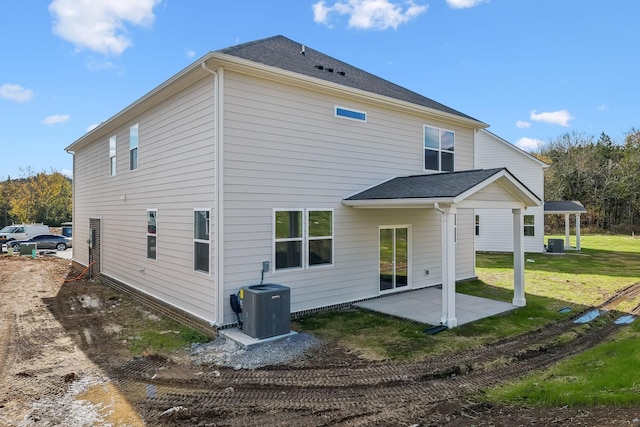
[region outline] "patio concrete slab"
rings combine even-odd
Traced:
[[[409,320],[431,325],[439,325],[441,320],[442,290],[436,286],[422,289],[387,295],[374,299],[355,304],[354,306],[360,308],[382,313]],[[512,304],[464,294],[456,293],[456,314],[458,325],[473,322],[477,320],[510,311],[518,307]]]

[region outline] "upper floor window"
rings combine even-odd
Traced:
[[[139,130],[138,123],[130,127],[130,170],[138,170],[138,140]]]
[[[524,215],[524,236],[535,236],[535,216],[533,215]]]
[[[366,112],[363,112],[345,108],[336,106],[335,109],[335,117],[341,117],[361,121],[367,121],[367,116]]]
[[[114,135],[110,137],[109,142],[109,147],[110,169],[110,175],[115,177],[116,173],[116,136]]]
[[[454,171],[454,153],[455,137],[454,132],[437,128],[424,126],[424,166],[425,170],[430,170],[446,172],[450,172]]]
[[[475,215],[475,235],[478,236],[480,235],[480,217],[479,215]]]

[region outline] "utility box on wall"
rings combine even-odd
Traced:
[[[290,332],[290,288],[281,285],[273,284],[261,284],[243,288],[242,307],[242,311],[244,315],[243,330],[244,333],[254,338],[261,339],[286,334]]]

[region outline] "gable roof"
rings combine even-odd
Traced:
[[[442,173],[396,177],[346,198],[342,201],[345,205],[357,207],[368,207],[395,206],[403,204],[409,206],[426,205],[434,203],[460,203],[488,185],[498,181],[512,194],[514,200],[524,201],[527,206],[539,205],[541,200],[505,168],[496,168]]]
[[[535,162],[539,165],[544,169],[548,168],[550,165],[540,160],[531,154],[525,151],[513,144],[500,137],[492,132],[486,129],[480,129],[481,132],[485,132],[488,135],[494,140],[504,145],[527,158]]]
[[[424,96],[369,73],[358,68],[280,35],[262,39],[219,50],[217,52],[225,54],[304,75],[359,89],[437,110],[467,119],[478,121],[476,119]]]
[[[444,116],[451,117],[464,121],[477,128],[483,128],[489,125],[476,119],[421,95],[291,40],[283,36],[279,35],[210,52],[183,69],[101,124],[83,135],[64,149],[70,152],[75,151],[97,138],[104,137],[169,97],[180,91],[199,79],[209,75],[209,66],[228,68],[259,70],[265,75],[275,74],[282,69],[282,75],[299,79],[303,77],[309,81],[318,81],[343,91],[340,86],[347,87],[373,94],[380,97],[387,97],[398,102],[429,109]]]

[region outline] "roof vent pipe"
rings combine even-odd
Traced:
[[[303,55],[304,57],[305,53],[305,45],[301,45],[301,48],[300,55]]]

